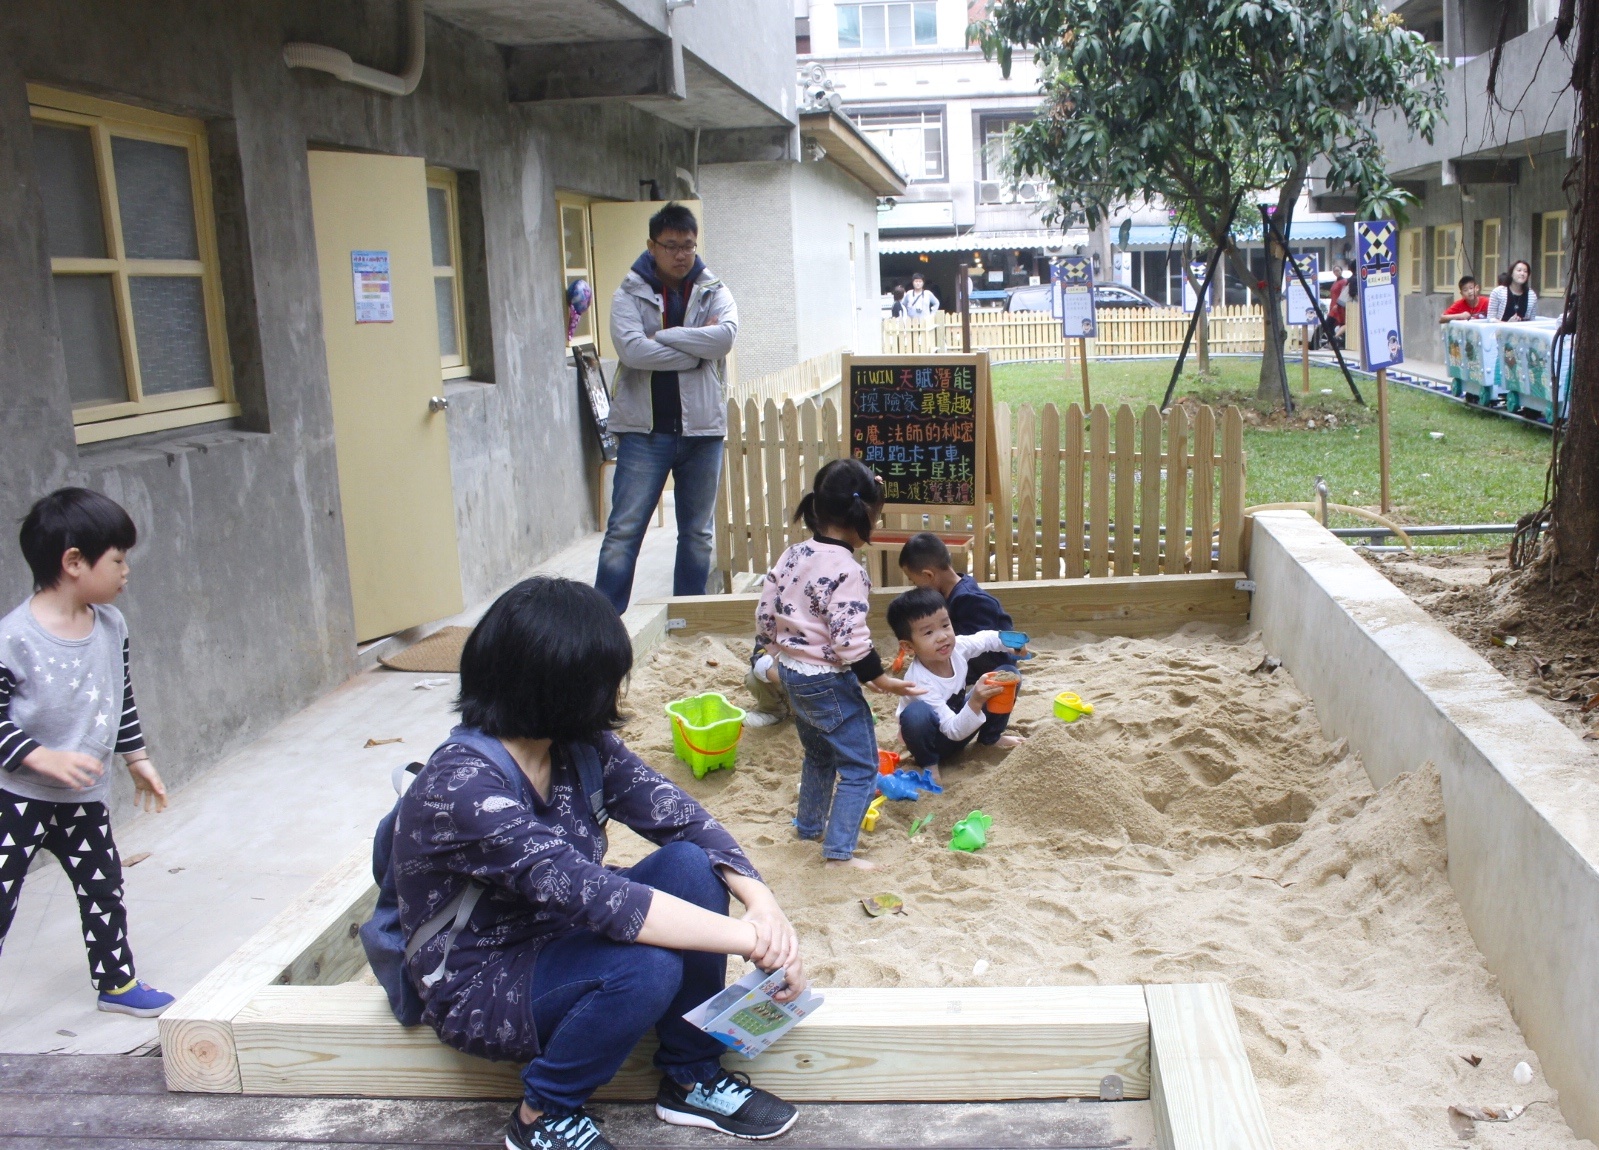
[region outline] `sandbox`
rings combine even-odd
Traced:
[[[1001,586],[998,593],[1041,650],[1015,720],[1030,744],[1008,756],[978,751],[946,771],[947,795],[892,807],[866,844],[881,873],[846,877],[821,871],[817,848],[790,837],[798,754],[791,726],[746,733],[739,769],[698,780],[671,759],[663,702],[709,688],[738,699],[752,601],[736,595],[629,612],[641,657],[628,698],[630,743],[707,802],[745,842],[802,930],[813,975],[829,991],[829,1008],[776,1047],[760,1075],[800,1100],[1096,1097],[1111,1073],[1127,1098],[1150,1096],[1169,1146],[1340,1146],[1449,1144],[1448,1103],[1551,1100],[1541,1075],[1526,1089],[1509,1082],[1514,1061],[1533,1062],[1494,976],[1471,936],[1479,927],[1448,884],[1458,868],[1454,809],[1444,821],[1453,763],[1384,759],[1385,787],[1373,795],[1363,731],[1336,726],[1283,613],[1289,572],[1265,596],[1279,617],[1258,636],[1247,629],[1249,596],[1236,574]],[[465,1058],[392,1021],[380,991],[358,982],[363,964],[350,932],[370,903],[370,879],[357,855],[171,1010],[161,1026],[170,1083],[178,1089],[476,1097],[514,1092],[514,1070]],[[1580,1146],[1551,1104],[1504,1126],[1479,1127],[1483,1145]],[[995,816],[989,847],[975,856],[947,850],[950,823],[976,806]],[[1067,727],[1046,716],[1053,682],[1097,703],[1095,718]],[[872,920],[855,900],[883,889],[903,895],[911,913]],[[654,1081],[635,1059],[610,1096],[648,1096]],[[934,813],[934,827],[913,841],[903,831],[912,814]],[[1568,1116],[1582,1113],[1582,1089],[1561,1081]],[[614,855],[621,862],[643,848],[618,830]],[[1268,646],[1289,660],[1283,671],[1261,666]],[[1316,695],[1315,711],[1289,672]]]

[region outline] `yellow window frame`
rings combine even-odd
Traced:
[[[1418,227],[1404,230],[1400,235],[1401,255],[1400,264],[1401,294],[1407,294],[1422,291],[1422,278],[1424,270],[1423,251],[1423,229]]]
[[[566,294],[571,283],[578,278],[586,279],[594,291],[592,222],[589,213],[589,206],[594,199],[576,193],[558,192],[557,197],[557,224],[562,262],[561,279],[562,320],[564,325],[567,319]],[[600,301],[596,298],[579,322],[577,332],[565,342],[568,347],[596,345],[596,326]],[[581,251],[571,251],[568,244],[566,225],[568,211],[577,213],[581,221]]]
[[[451,266],[433,266],[432,271],[435,282],[441,278],[450,278],[457,339],[457,355],[440,355],[441,377],[446,380],[469,377],[471,373],[469,347],[465,322],[464,294],[461,273],[461,254],[458,176],[453,170],[429,166],[426,170],[426,186],[444,191],[447,205],[447,227],[450,250]]]
[[[1493,217],[1480,220],[1481,234],[1478,257],[1479,261],[1478,275],[1480,284],[1484,290],[1490,290],[1497,285],[1497,278],[1500,270],[1499,265],[1502,255],[1502,223],[1500,218]]]
[[[1539,229],[1539,290],[1546,295],[1564,294],[1569,246],[1569,220],[1567,211],[1542,213]],[[1555,242],[1551,244],[1550,235],[1553,228]]]
[[[1458,224],[1438,225],[1433,228],[1433,292],[1453,296],[1457,289],[1457,281],[1461,273],[1461,255],[1462,225]]]
[[[205,123],[151,111],[29,83],[27,87],[32,121],[87,129],[91,140],[107,250],[106,258],[51,258],[51,275],[110,275],[127,387],[128,400],[74,408],[75,439],[79,445],[236,417],[241,412],[234,396],[217,247]],[[111,143],[115,136],[183,147],[188,157],[199,260],[130,259],[125,254]],[[129,281],[134,276],[168,275],[201,280],[213,387],[148,396],[144,395]]]

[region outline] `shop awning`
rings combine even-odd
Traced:
[[[1187,237],[1186,229],[1169,225],[1134,225],[1129,230],[1128,247],[1165,248],[1169,246],[1181,246]],[[1289,242],[1313,242],[1345,239],[1348,233],[1345,225],[1334,221],[1296,221],[1290,226]],[[1260,242],[1261,230],[1258,224],[1249,228],[1234,228],[1234,237],[1238,242]],[[1110,232],[1112,243],[1119,247],[1119,228],[1112,228]],[[1209,243],[1205,237],[1195,237],[1196,243]]]
[[[900,238],[881,238],[879,246],[880,254],[916,254],[963,251],[988,252],[1030,249],[1067,249],[1089,242],[1087,232],[1067,234],[1038,230],[1012,232],[970,233],[958,235]]]

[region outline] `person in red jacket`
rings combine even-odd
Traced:
[[[1460,297],[1443,311],[1439,323],[1446,324],[1456,319],[1469,320],[1486,318],[1489,300],[1481,294],[1478,282],[1474,276],[1464,275],[1458,282]]]

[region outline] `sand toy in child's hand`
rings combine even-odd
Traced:
[[[943,793],[943,787],[932,779],[930,771],[898,769],[889,774],[880,774],[877,778],[878,790],[887,798],[899,801],[918,801],[922,790],[935,795]]]
[[[979,810],[974,810],[964,819],[956,823],[952,830],[950,849],[971,852],[986,846],[986,832],[992,824],[992,817]]]
[[[899,752],[879,750],[878,755],[878,774],[887,775],[892,773],[897,769],[900,759]]]
[[[869,805],[863,817],[861,827],[868,832],[874,832],[881,814],[882,807],[887,800],[885,795],[879,794]]]
[[[999,693],[989,698],[985,704],[985,709],[991,714],[1009,714],[1013,711],[1021,677],[1013,670],[1003,667],[981,676],[984,683],[1001,687]]]
[[[1086,715],[1093,715],[1094,709],[1092,705],[1083,701],[1077,694],[1070,692],[1062,692],[1055,697],[1053,707],[1055,716],[1063,722],[1070,723]]]
[[[674,754],[693,769],[696,779],[702,779],[712,769],[733,767],[746,713],[732,704],[720,693],[708,692],[668,704],[664,709],[672,725]]]
[[[903,900],[900,896],[890,893],[882,893],[861,899],[863,907],[868,915],[875,918],[890,914],[906,914]]]
[[[1003,630],[998,633],[1001,642],[1007,649],[1018,652],[1017,659],[1022,660],[1034,658],[1034,653],[1026,650],[1029,639],[1028,635],[1024,632],[1012,630]]]

